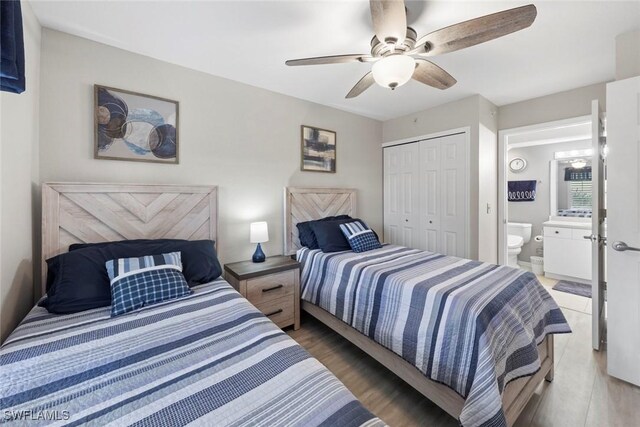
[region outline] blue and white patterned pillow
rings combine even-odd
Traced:
[[[349,244],[353,251],[358,253],[381,248],[382,246],[374,232],[361,222],[357,221],[343,224],[340,224],[340,228],[345,237],[346,237]]]
[[[106,266],[111,285],[112,302],[111,309],[111,318],[150,305],[164,301],[178,298],[189,295],[191,291],[182,273],[181,252],[174,252],[166,254],[147,256],[136,258],[124,258],[107,261]]]

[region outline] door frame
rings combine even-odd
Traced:
[[[507,232],[508,214],[507,185],[508,152],[509,140],[527,133],[558,129],[591,123],[591,115],[585,115],[566,119],[541,123],[500,130],[498,132],[498,264],[507,266],[508,258]],[[547,143],[555,143],[572,141],[576,138],[558,138],[551,141]]]
[[[382,165],[383,163],[382,177],[383,181],[382,186],[382,197],[383,203],[382,210],[383,242],[385,238],[384,233],[384,148],[412,143],[416,143],[425,140],[433,139],[460,134],[465,134],[465,167],[467,171],[467,178],[465,181],[465,204],[464,208],[467,217],[465,223],[465,235],[466,239],[465,248],[465,258],[468,258],[471,251],[471,246],[470,233],[471,227],[470,202],[471,198],[470,189],[471,177],[469,172],[470,168],[470,159],[471,127],[467,126],[438,132],[412,137],[381,143],[382,150]]]

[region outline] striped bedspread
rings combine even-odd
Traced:
[[[148,307],[136,312],[114,318],[109,317],[109,307],[68,315],[53,315],[36,306],[0,349],[0,423],[35,425],[50,424],[59,425],[166,426],[193,425],[237,426],[254,425],[273,426],[376,426],[384,424],[363,407],[336,377],[243,298],[224,279],[194,288],[194,293],[184,299]]]
[[[347,252],[329,253],[303,248],[296,254],[302,265],[302,299],[322,308],[414,365],[429,378],[449,386],[466,400],[459,420],[463,426],[506,426],[501,397],[505,385],[511,380],[537,372],[541,366],[536,347],[548,334],[571,332],[561,311],[533,274],[522,270],[385,244],[381,249],[361,253]]]

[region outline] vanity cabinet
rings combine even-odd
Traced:
[[[544,225],[544,267],[545,275],[562,279],[581,279],[581,281],[591,281],[592,273],[592,252],[591,241],[583,238],[590,235],[591,231],[582,227],[578,228],[572,228],[568,226],[558,226]]]

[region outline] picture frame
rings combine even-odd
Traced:
[[[157,96],[94,84],[94,159],[105,160],[115,160],[158,163],[165,164],[179,164],[179,102]]]
[[[301,171],[306,171],[330,173],[336,173],[337,167],[337,133],[334,131],[311,126],[301,125]]]

